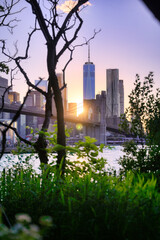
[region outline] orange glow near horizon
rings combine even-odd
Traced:
[[[83,102],[81,101],[82,102],[77,101],[77,116],[79,116],[83,111]]]

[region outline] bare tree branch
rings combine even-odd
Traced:
[[[10,55],[5,52],[5,42],[6,41],[2,40],[1,41],[3,45],[2,46],[2,53],[11,60],[14,60],[21,73],[22,73],[25,79],[27,84],[32,88],[33,88],[38,91],[45,96],[46,96],[46,92],[41,89],[32,83],[29,78],[27,74],[23,68],[22,67],[20,63],[21,59],[22,60],[28,59],[28,53],[30,45],[31,38],[33,34],[34,34],[37,29],[33,29],[31,33],[30,33],[28,37],[26,49],[25,54],[26,55],[22,56],[15,57],[16,54],[17,55],[18,50],[16,46],[16,45],[15,43],[16,50],[15,54],[13,55],[15,56],[13,56]]]
[[[29,1],[31,0],[26,0],[26,2],[27,2],[32,6],[32,10],[33,14],[35,14],[41,29],[45,38],[47,42],[47,43],[51,41],[52,39],[49,33],[47,26],[45,22],[45,19],[43,15],[40,7],[37,1],[35,0]]]
[[[87,0],[79,0],[78,2],[67,15],[57,35],[55,40],[56,42],[56,44],[64,33],[67,27],[68,23],[75,12],[76,13],[77,13],[80,7],[87,2],[89,1]]]
[[[17,25],[16,23],[20,22],[19,21],[16,17],[12,19],[9,20],[8,16],[9,17],[13,17],[11,16],[16,15],[24,10],[26,8],[19,9],[21,10],[14,11],[15,7],[20,1],[21,0],[11,0],[9,4],[6,0],[4,2],[0,4],[0,26],[3,27],[8,27],[9,30],[12,34],[13,32],[13,27],[14,29]]]
[[[5,124],[1,122],[0,121],[0,125],[7,127],[5,129],[1,131],[2,133],[3,138],[2,139],[2,149],[1,153],[0,158],[2,157],[5,151],[6,141],[6,134],[9,129],[11,129],[15,131],[13,132],[17,132],[15,130],[12,126],[13,123],[16,122],[19,117],[20,117],[22,109],[23,108],[28,96],[31,91],[30,89],[29,89],[26,94],[24,98],[23,103],[22,103],[17,111],[13,117],[9,124]],[[22,141],[30,145],[34,145],[29,141],[28,141],[25,139],[21,137],[21,140],[24,140]]]

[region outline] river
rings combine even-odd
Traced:
[[[107,148],[104,149],[103,153],[100,153],[99,156],[104,158],[107,159],[107,163],[106,168],[110,167],[116,169],[114,170],[118,171],[120,166],[119,165],[117,161],[120,157],[124,154],[122,150],[123,150],[123,147],[121,146],[115,146],[111,149]],[[9,154],[4,154],[1,160],[0,161],[0,171],[4,170],[2,169],[7,167],[11,167],[15,164],[23,161],[25,157],[30,157],[30,154],[23,154],[19,155],[19,158],[17,155]],[[39,167],[39,161],[36,157],[36,155],[35,155],[33,156],[32,156],[29,162],[30,163],[31,163],[34,169],[37,170]],[[69,157],[74,160],[75,157],[73,156]]]

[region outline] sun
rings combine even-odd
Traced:
[[[83,101],[77,101],[77,116],[81,114],[83,111]]]

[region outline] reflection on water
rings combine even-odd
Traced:
[[[123,147],[121,146],[116,146],[111,149],[105,148],[103,152],[104,153],[100,153],[99,156],[104,158],[107,159],[108,164],[106,165],[110,164],[108,165],[113,168],[117,171],[119,170],[119,166],[117,160],[124,154],[122,151]],[[31,154],[24,154],[19,155],[19,157],[16,155],[8,154],[4,154],[4,155],[0,161],[0,171],[4,170],[2,169],[7,167],[11,167],[15,164],[19,162],[23,162],[24,158],[28,157],[29,159],[30,155]],[[35,156],[32,156],[29,162],[31,164],[36,171],[39,167],[39,161],[36,154],[33,155]],[[70,156],[71,160],[74,160],[75,158],[74,156]],[[52,161],[52,159],[49,160]],[[105,167],[108,168],[108,166]]]

